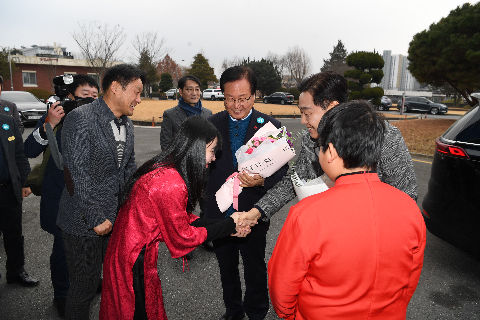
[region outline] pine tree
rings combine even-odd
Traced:
[[[345,71],[353,69],[346,64],[346,60],[348,53],[341,40],[338,40],[337,46],[334,46],[333,50],[330,54],[330,59],[324,60],[324,64],[319,71],[333,71],[341,75],[343,75]]]
[[[218,82],[218,80],[214,73],[214,68],[210,67],[208,60],[199,52],[194,58],[194,60],[190,68],[186,70],[187,74],[195,76],[200,80],[202,87],[207,88],[208,86],[208,82],[210,81],[214,82]]]

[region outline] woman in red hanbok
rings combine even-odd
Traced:
[[[217,146],[221,146],[221,136],[212,124],[199,116],[193,116],[185,120],[169,146],[164,151],[141,166],[126,182],[122,199],[123,203],[113,229],[104,261],[102,297],[100,311],[100,319],[167,319],[164,307],[160,280],[157,273],[158,243],[164,241],[173,258],[182,257],[204,242],[209,241],[235,233],[238,214],[230,219],[215,220],[199,218],[191,213],[202,195],[202,191],[206,170],[210,162],[215,160],[215,153]],[[245,236],[250,230],[241,230],[236,235]]]

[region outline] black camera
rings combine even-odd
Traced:
[[[54,87],[55,91],[55,95],[50,96],[47,101],[47,113],[51,106],[55,103],[59,101],[61,106],[62,106],[65,114],[61,121],[62,123],[68,113],[74,109],[84,104],[88,103],[93,102],[93,98],[86,98],[77,100],[73,100],[67,96],[70,94],[69,88],[69,84],[73,83],[74,80],[72,75],[64,75],[62,76],[58,76],[53,79]]]
[[[72,101],[72,99],[68,98],[69,93],[69,84],[73,83],[73,75],[61,75],[63,76],[58,76],[53,79],[54,88],[55,92],[55,95],[50,96],[47,101],[47,112],[54,102],[60,101],[60,105],[64,106],[66,101]]]

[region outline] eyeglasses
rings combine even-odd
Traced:
[[[192,92],[199,93],[200,93],[201,89],[200,91],[200,88],[184,88],[183,90],[189,93],[194,93]]]
[[[237,101],[238,103],[238,104],[242,106],[246,104],[251,98],[254,95],[251,95],[247,98],[243,98],[235,99],[231,97],[227,98],[226,97],[224,101],[225,105],[234,105]]]

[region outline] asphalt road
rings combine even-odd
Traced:
[[[461,252],[428,233],[424,264],[420,282],[408,308],[407,319],[480,319],[480,263],[466,256]],[[198,319],[218,319],[224,312],[218,266],[214,254],[206,251],[201,247],[196,249],[192,260],[188,262],[189,271],[182,272],[182,261],[171,258],[165,246],[160,244],[158,270],[161,279],[166,309],[170,320]],[[42,282],[35,288],[24,288],[17,285],[7,285],[5,281],[5,254],[3,246],[3,239],[0,239],[0,273],[4,276],[0,282],[0,319],[57,319],[56,311],[52,305],[53,293],[50,280],[49,261],[53,238],[39,227],[39,198],[32,195],[24,200],[24,227],[26,262],[26,270]],[[135,127],[135,147],[137,163],[141,164],[159,152],[159,138],[160,128]],[[419,206],[426,191],[431,168],[431,158],[414,158],[414,164],[419,186]],[[266,251],[269,258],[290,206],[297,203],[295,198],[272,218]],[[298,119],[284,119],[283,124],[293,133],[300,131],[303,127]],[[98,319],[100,295],[96,295],[91,312],[91,319]],[[266,319],[278,319],[272,307]],[[41,162],[41,157],[31,160],[31,166]],[[33,128],[26,128],[25,139]],[[299,141],[294,145],[299,151]]]

